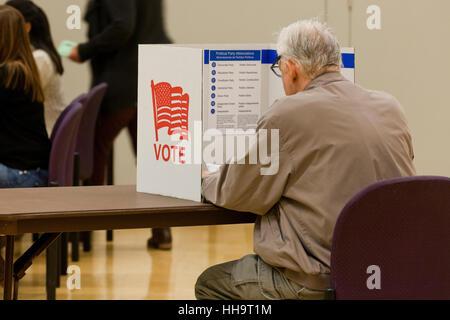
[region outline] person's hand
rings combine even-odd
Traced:
[[[75,62],[79,63],[83,62],[81,60],[80,54],[79,56],[78,46],[74,46],[72,49],[72,50],[68,57],[71,60]]]
[[[202,173],[202,178],[204,178],[209,175],[213,173],[212,172],[204,171]]]

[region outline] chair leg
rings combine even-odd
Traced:
[[[113,230],[107,230],[107,240],[108,242],[112,242],[113,240]]]
[[[107,171],[107,185],[114,185],[114,148],[112,148],[111,151],[110,155],[109,160]],[[113,241],[113,231],[111,230],[107,230],[107,241],[109,242]]]
[[[88,232],[83,232],[81,233],[81,237],[83,244],[83,251],[86,252],[90,252],[91,250],[91,242],[92,232],[90,231],[86,231]]]
[[[73,182],[73,186],[78,187],[76,186],[80,186],[80,158],[79,154],[75,151],[74,158],[74,163]],[[79,232],[76,232],[72,233],[72,261],[77,262],[79,261],[79,242],[80,234]]]
[[[112,147],[111,150],[111,152],[108,160],[107,173],[107,185],[114,185],[114,147]]]
[[[83,251],[86,252],[90,252],[92,247],[92,231],[81,232],[81,237],[83,244]],[[92,186],[92,182],[91,179],[87,179],[82,181],[82,185],[85,186]]]
[[[38,240],[39,238],[39,234],[37,233],[33,233],[32,236],[32,241],[34,242]]]
[[[73,178],[73,186],[79,186],[80,184],[80,174],[79,176],[80,168],[80,158],[78,153],[75,153],[74,155],[74,159]]]
[[[62,263],[61,258],[61,249],[62,245],[61,241],[61,237],[58,237],[55,242],[56,244],[56,274],[55,272],[56,280],[56,287],[59,288],[60,288],[60,284],[61,268]]]
[[[14,287],[13,296],[13,300],[18,300],[19,284],[19,279],[16,277],[14,277]]]
[[[57,267],[57,249],[58,247],[56,242],[53,242],[47,249],[47,254],[46,258],[47,262],[46,266],[47,270],[46,275],[46,282],[47,300],[55,300],[56,298],[57,275],[58,272]]]
[[[61,267],[60,271],[61,275],[67,275],[68,259],[68,234],[66,233],[62,233],[61,238],[60,261],[61,261],[60,266]]]
[[[72,243],[72,261],[74,262],[78,262],[79,260],[79,233],[77,232],[73,232],[69,235],[71,235]]]

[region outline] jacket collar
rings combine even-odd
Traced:
[[[324,86],[334,82],[344,81],[348,81],[347,80],[340,72],[327,72],[314,79],[307,87],[305,90],[310,90],[315,88]]]

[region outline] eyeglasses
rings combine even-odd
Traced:
[[[272,65],[271,68],[272,71],[276,76],[281,78],[282,76],[281,72],[279,68],[279,63],[281,59],[281,55],[280,57],[279,55]]]

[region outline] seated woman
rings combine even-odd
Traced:
[[[51,135],[54,125],[65,106],[62,89],[61,81],[61,77],[64,71],[62,61],[55,48],[51,35],[49,23],[46,15],[42,9],[29,0],[9,0],[6,4],[15,8],[24,16],[31,43],[33,50],[33,54],[40,74],[41,84],[44,92],[45,100],[44,106],[45,114],[45,119],[48,135]]]
[[[46,130],[44,118],[44,94],[41,86],[39,74],[35,61],[33,57],[24,19],[20,12],[10,6],[0,5],[0,188],[39,187],[48,185],[48,166],[51,144]]]

